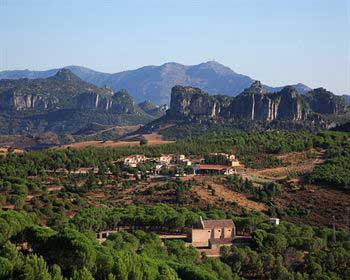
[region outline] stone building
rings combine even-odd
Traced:
[[[215,246],[228,245],[232,244],[232,242],[236,234],[236,228],[234,223],[231,219],[213,220],[201,220],[200,227],[191,229],[190,238],[192,246],[197,247],[211,247]]]

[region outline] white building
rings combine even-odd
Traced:
[[[269,220],[269,224],[274,225],[279,225],[280,221],[280,219],[278,218],[270,218]]]
[[[133,156],[129,156],[125,158],[124,157],[123,163],[128,166],[131,167],[136,167],[139,163],[144,162],[148,159],[143,155],[131,155]]]

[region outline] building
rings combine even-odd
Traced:
[[[159,162],[163,164],[169,165],[172,161],[173,159],[173,155],[161,155],[159,158]]]
[[[137,167],[138,164],[146,161],[148,159],[143,155],[132,155],[123,159],[124,166],[125,165],[126,165],[130,167]]]
[[[269,220],[269,224],[274,225],[279,225],[280,221],[280,219],[278,218],[270,218]]]
[[[173,156],[173,161],[175,162],[182,161],[186,159],[186,156],[183,154],[177,154]]]
[[[222,165],[204,164],[199,164],[194,167],[194,174],[213,175],[231,175],[236,174],[236,170],[233,167],[229,166]]]
[[[187,166],[191,166],[192,164],[191,160],[187,159],[183,159],[183,161],[182,159],[180,163],[183,165]]]
[[[213,220],[201,220],[200,226],[197,228],[191,229],[190,235],[189,237],[191,241],[192,246],[197,247],[208,247],[210,248],[215,247],[219,247],[223,245],[231,245],[236,234],[236,228],[234,223],[231,219]]]
[[[158,162],[163,163],[168,165],[171,164],[178,164],[187,165],[191,165],[191,163],[186,157],[184,154],[168,154],[164,155],[164,154],[159,157]]]

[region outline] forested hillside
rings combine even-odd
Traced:
[[[284,208],[274,202],[284,195],[292,196],[312,185],[349,197],[349,190],[350,134],[343,132],[324,132],[320,133],[275,131],[260,133],[245,133],[224,129],[200,137],[189,138],[167,145],[111,148],[55,149],[18,154],[11,150],[0,158],[0,179],[1,204],[3,208],[0,212],[0,279],[212,279],[348,279],[350,275],[350,238],[346,221],[339,220],[346,211],[332,212],[337,218],[336,229],[332,230],[332,223],[315,225],[309,222],[322,209],[304,209],[298,204]],[[200,177],[189,180],[172,179],[149,185],[143,174],[149,167],[145,164],[126,169],[116,161],[122,157],[134,154],[153,156],[170,153],[183,153],[189,156],[205,156],[212,152],[233,152],[246,167],[247,172],[257,172],[266,168],[283,167],[285,162],[280,158],[284,155],[306,153],[304,160],[313,159],[318,152],[323,156],[315,169],[299,174],[289,174],[290,178],[302,177],[304,181],[300,183],[300,190],[292,189],[287,180],[277,180],[271,183],[262,183],[262,189],[256,185],[253,178],[243,180],[239,175],[213,178],[204,177],[207,183],[200,182]],[[197,224],[201,216],[204,219],[231,218],[236,224],[238,231],[253,236],[250,246],[221,248],[221,258],[207,258],[192,247],[186,247],[182,240],[161,242],[157,232],[180,232]],[[214,199],[219,194],[213,193],[220,181],[224,189],[239,193],[264,206],[264,212],[243,207],[237,202],[225,202],[219,199],[209,203],[203,201],[197,189],[203,185]],[[96,239],[96,232],[115,227],[127,228],[129,230],[110,235],[106,241],[100,244]],[[278,227],[267,223],[269,217],[280,217],[282,221]],[[138,180],[132,180],[126,176],[129,172],[142,175]],[[86,173],[79,173],[80,168],[95,168]],[[329,211],[332,206],[335,202],[329,201]]]

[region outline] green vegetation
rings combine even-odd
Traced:
[[[177,228],[195,223],[200,215],[207,217],[225,217],[225,213],[219,211],[215,216],[209,212],[192,212],[185,209],[176,210],[163,204],[153,207],[103,208],[88,208],[72,218],[67,226],[56,231],[46,227],[39,226],[34,218],[30,218],[24,213],[12,211],[0,212],[1,229],[0,268],[2,279],[62,279],[67,276],[73,279],[217,279],[270,279],[347,279],[350,275],[350,250],[349,235],[342,231],[337,231],[335,237],[330,229],[322,228],[315,228],[284,223],[277,227],[261,222],[257,222],[251,247],[222,247],[222,259],[214,259],[201,256],[193,247],[185,247],[184,241],[167,241],[164,246],[156,234],[144,232],[138,229],[161,228],[165,225]],[[131,234],[125,231],[110,235],[106,242],[99,244],[95,238],[94,231],[110,226],[127,225],[134,227]],[[240,225],[239,217],[235,224]],[[247,216],[252,222],[255,218]]]
[[[246,210],[237,211],[233,204],[220,207],[208,203],[204,205],[194,204],[193,192],[195,181],[168,180],[156,185],[149,184],[145,178],[130,180],[127,173],[144,173],[155,165],[151,163],[143,163],[134,168],[126,168],[115,161],[121,157],[133,154],[144,154],[148,156],[157,156],[163,153],[177,153],[205,157],[214,152],[232,153],[247,166],[258,168],[283,165],[275,155],[297,151],[312,151],[306,156],[314,158],[316,149],[324,154],[325,162],[319,164],[307,178],[310,182],[328,187],[338,187],[346,195],[349,185],[350,134],[342,132],[325,132],[314,134],[307,132],[284,132],[244,133],[227,130],[222,130],[198,137],[185,139],[167,145],[111,148],[94,148],[34,151],[22,154],[11,153],[0,157],[0,205],[13,205],[15,210],[0,210],[0,279],[136,279],[198,279],[202,280],[221,279],[350,279],[350,235],[339,227],[333,232],[332,228],[292,224],[282,221],[278,227],[266,224],[267,216]],[[156,233],[182,233],[199,223],[200,216],[204,219],[232,218],[240,234],[253,232],[250,246],[222,248],[222,258],[208,258],[179,240],[162,242]],[[222,183],[231,190],[247,194],[255,200],[268,203],[283,192],[281,183],[267,182],[256,185],[235,175],[223,178]],[[107,192],[112,198],[117,197],[122,190],[137,192],[145,196],[156,196],[163,191],[170,193],[162,204],[143,201],[116,204],[108,198],[99,204],[90,197]],[[308,211],[294,203],[282,213],[277,213],[280,209],[270,208],[267,214],[275,217],[284,214],[296,218],[307,217]],[[96,239],[96,231],[120,228],[120,232],[110,235],[102,245]],[[210,197],[216,197],[215,189],[209,182],[205,184],[210,192]],[[80,168],[89,168],[86,173],[74,173]],[[63,187],[53,193],[48,188]],[[142,183],[148,187],[141,189]]]
[[[338,187],[342,189],[350,189],[350,141],[346,141],[337,145],[333,145],[327,150],[326,157],[326,162],[322,165],[316,167],[310,176],[310,181],[313,182],[323,184],[325,185]]]

